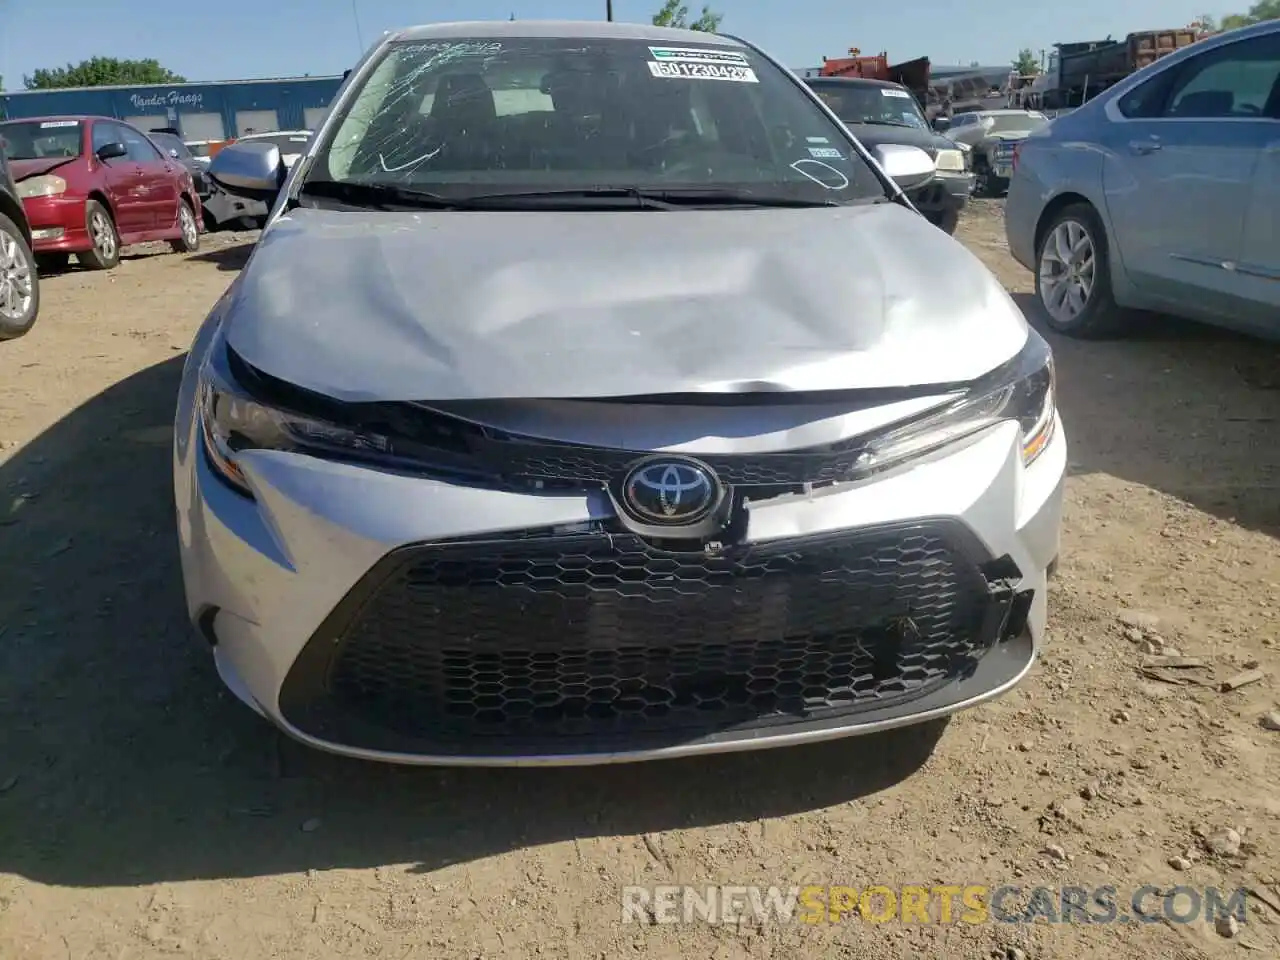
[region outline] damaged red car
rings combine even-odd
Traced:
[[[6,152],[31,229],[36,262],[44,269],[64,267],[72,253],[89,269],[110,269],[118,263],[122,246],[151,241],[169,241],[177,252],[197,250],[201,231],[201,204],[190,174],[182,164],[162,154],[146,135],[129,124],[111,118],[58,116],[0,122],[0,147]]]

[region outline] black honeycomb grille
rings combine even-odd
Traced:
[[[977,565],[940,530],[915,527],[869,534],[828,536],[730,549],[720,556],[664,551],[632,535],[599,535],[416,547],[403,551],[348,623],[321,630],[301,656],[282,692],[282,707],[306,704],[406,736],[434,741],[620,739],[649,734],[684,736],[818,719],[920,695],[970,671],[994,638],[981,635],[991,596]]]

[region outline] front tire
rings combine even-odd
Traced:
[[[1111,336],[1121,332],[1126,325],[1126,312],[1114,301],[1109,270],[1106,230],[1090,204],[1078,203],[1065,207],[1056,214],[1042,231],[1036,253],[1035,289],[1050,328],[1059,333],[1082,339]]]
[[[27,333],[35,323],[39,308],[39,282],[32,252],[21,230],[6,216],[0,213],[0,340],[14,339]]]
[[[79,253],[78,258],[82,265],[91,270],[105,270],[114,268],[119,262],[120,252],[119,236],[111,214],[104,205],[94,200],[89,200],[86,204],[86,227],[93,246],[91,250]]]
[[[181,234],[179,238],[171,242],[171,247],[175,252],[184,253],[196,252],[199,248],[199,230],[193,209],[186,199],[182,199],[179,204],[178,217]]]

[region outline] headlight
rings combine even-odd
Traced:
[[[250,397],[213,363],[206,363],[200,377],[197,414],[206,453],[215,473],[241,493],[252,496],[250,487],[237,461],[238,454],[248,449],[326,451],[338,455],[390,455],[394,453],[389,440],[378,435],[271,408]]]
[[[936,170],[946,172],[964,172],[966,165],[964,153],[958,149],[942,149],[937,152],[936,163]]]
[[[50,174],[45,174],[24,179],[17,184],[17,191],[19,198],[30,198],[56,196],[65,193],[68,184],[63,178]]]
[[[1003,421],[1015,420],[1020,424],[1021,454],[1024,466],[1033,463],[1051,441],[1056,420],[1054,364],[1049,346],[1035,331],[1030,331],[1028,342],[1017,357],[967,389],[963,395],[932,414],[889,429],[871,438],[859,460],[859,468],[871,471],[882,470],[936,450]]]

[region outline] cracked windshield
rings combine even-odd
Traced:
[[[515,39],[507,41],[408,42],[392,46],[371,74],[309,173],[303,193],[317,193],[316,185],[389,186],[463,199],[484,195],[576,191],[651,190],[675,197],[690,191],[734,191],[743,202],[779,200],[823,204],[885,199],[885,190],[864,160],[851,154],[848,142],[795,81],[755,53],[729,46],[657,47],[642,41]]]

